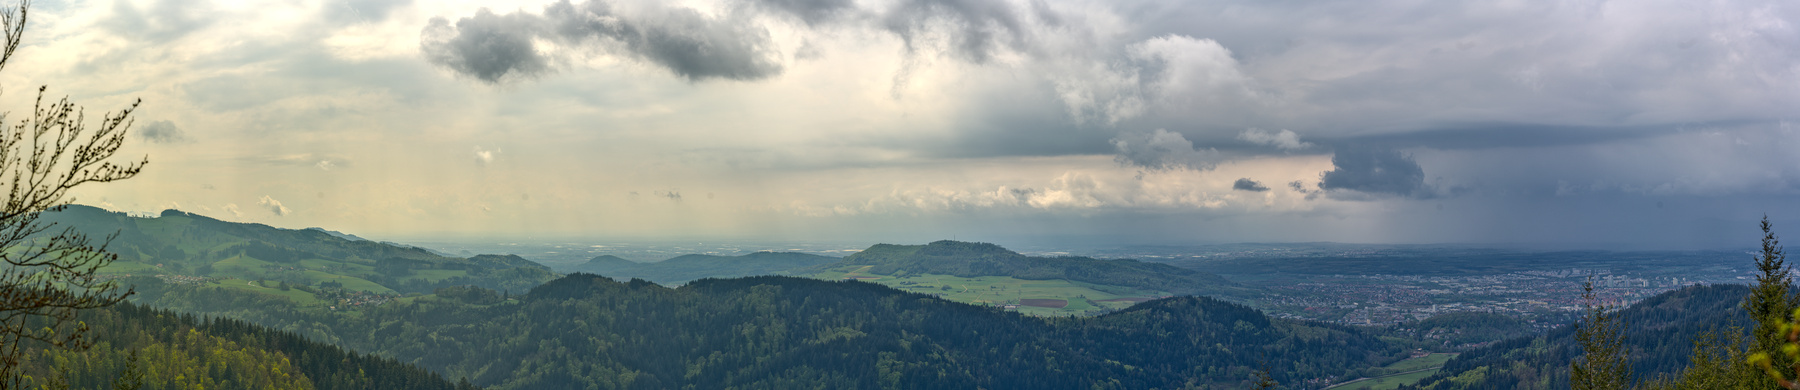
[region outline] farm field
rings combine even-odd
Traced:
[[[1016,310],[1023,314],[1043,316],[1094,315],[1109,309],[1122,309],[1142,301],[1170,295],[1161,291],[1146,291],[1127,287],[1100,285],[1058,279],[1052,280],[1027,280],[1002,276],[960,277],[948,275],[923,274],[898,277],[865,273],[870,267],[865,266],[843,272],[827,272],[811,275],[815,278],[830,280],[854,279],[865,282],[881,284],[905,291],[934,295],[953,301],[991,306],[1016,305]],[[1061,307],[1057,307],[1057,301],[1062,301]]]
[[[265,282],[269,287],[257,286],[254,281],[238,279],[227,279],[207,284],[211,287],[220,287],[282,297],[286,298],[302,306],[319,306],[325,304],[313,294],[296,289],[282,290],[276,288],[274,282]]]
[[[1410,385],[1437,373],[1444,363],[1457,355],[1453,353],[1435,353],[1422,357],[1407,359],[1382,367],[1388,371],[1394,374],[1332,386],[1326,389],[1339,390],[1384,390],[1393,389],[1403,385]]]

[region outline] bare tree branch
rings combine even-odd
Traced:
[[[5,125],[6,115],[0,113],[0,186],[5,186],[5,198],[0,203],[0,390],[19,387],[18,368],[23,345],[27,341],[58,348],[82,349],[88,347],[86,324],[75,320],[78,311],[114,305],[134,293],[130,288],[122,288],[117,281],[101,277],[97,272],[118,258],[106,249],[117,233],[97,240],[71,228],[59,228],[38,218],[45,212],[59,211],[69,204],[68,191],[80,185],[128,179],[140,172],[147,159],[118,163],[111,160],[123,145],[139,101],[122,110],[104,115],[97,128],[88,129],[84,111],[64,98],[45,103],[46,86],[40,88],[30,117],[11,126]],[[0,8],[0,29],[6,42],[0,44],[0,70],[13,56],[23,35],[30,0],[21,0],[16,7]]]

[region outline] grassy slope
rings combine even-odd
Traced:
[[[1082,315],[1097,314],[1105,309],[1122,309],[1136,303],[1127,301],[1111,302],[1097,302],[1125,298],[1155,298],[1171,295],[1166,292],[1143,290],[1129,287],[1100,285],[1063,280],[1027,280],[1001,276],[961,277],[949,275],[922,274],[898,277],[868,274],[868,266],[858,266],[843,272],[823,272],[810,276],[818,279],[835,280],[853,278],[866,282],[881,284],[904,291],[934,295],[952,301],[983,305],[1017,304],[1020,299],[1061,299],[1069,301],[1069,305],[1062,308],[1019,306],[1018,311],[1025,314],[1044,316]]]
[[[505,269],[538,268],[542,277],[531,285],[555,277],[547,268],[525,260],[493,256],[471,259],[443,257],[421,249],[374,242],[350,240],[320,231],[279,229],[264,225],[227,222],[188,213],[169,211],[156,218],[135,217],[84,206],[72,206],[63,211],[45,214],[44,220],[75,229],[95,238],[118,234],[107,249],[120,257],[100,273],[119,276],[183,276],[208,278],[199,287],[220,287],[287,298],[303,306],[323,305],[317,295],[297,289],[283,291],[275,288],[278,282],[318,287],[322,282],[337,282],[346,290],[386,294],[397,294],[396,287],[375,282],[384,278],[376,266],[383,259],[408,259],[433,268],[408,270],[403,276],[386,280],[438,282],[451,278],[473,276],[466,268]],[[268,252],[245,251],[253,245],[276,249]],[[268,287],[255,286],[256,280],[265,280]]]
[[[1384,371],[1396,373],[1328,388],[1338,390],[1382,390],[1393,389],[1403,385],[1410,385],[1437,373],[1444,363],[1457,355],[1453,353],[1437,353],[1422,357],[1403,360],[1383,367]]]

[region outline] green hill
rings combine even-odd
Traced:
[[[1161,264],[1126,259],[1106,260],[1083,257],[1036,257],[1023,255],[993,244],[950,241],[938,241],[923,245],[878,244],[846,257],[840,262],[808,269],[813,277],[827,279],[855,279],[938,296],[967,303],[1013,307],[1030,314],[1045,315],[1094,314],[1127,307],[1135,303],[1172,295],[1201,295],[1236,300],[1257,296],[1261,291],[1231,282],[1213,274]]]
[[[666,284],[677,284],[703,278],[725,278],[764,275],[784,275],[796,270],[837,262],[838,258],[794,252],[756,252],[739,256],[723,256],[691,254],[649,263],[639,263],[608,255],[596,257],[588,262],[570,269],[576,272],[586,272],[625,280],[636,278]]]
[[[26,388],[57,388],[59,383],[75,389],[128,388],[155,389],[389,389],[474,390],[467,382],[458,385],[424,369],[386,358],[349,352],[335,346],[310,341],[295,334],[277,331],[231,319],[206,319],[125,303],[80,313],[79,320],[89,328],[92,347],[80,352],[48,347],[27,339],[20,367],[23,384]],[[139,387],[131,387],[134,378]]]
[[[1126,259],[1104,260],[1082,257],[1035,257],[1023,255],[993,244],[950,241],[946,240],[923,245],[901,245],[879,244],[847,257],[832,268],[844,268],[848,266],[872,266],[866,272],[881,275],[901,276],[923,274],[939,274],[963,277],[1004,276],[1029,280],[1061,279],[1095,284],[1132,287],[1141,289],[1167,291],[1175,294],[1212,295],[1245,291],[1242,287],[1216,275],[1157,263],[1148,263]]]
[[[174,283],[272,294],[306,302],[323,300],[322,290],[386,294],[427,293],[444,286],[473,285],[500,290],[523,291],[558,276],[547,267],[516,256],[481,255],[468,258],[446,257],[422,248],[372,241],[322,229],[282,229],[259,224],[228,222],[171,209],[154,218],[135,217],[87,206],[73,205],[62,210],[43,214],[41,220],[97,237],[117,235],[106,248],[120,257],[101,273],[119,276],[154,276]]]
[[[629,270],[644,264],[628,260],[612,255],[602,255],[592,258],[587,262],[571,268],[570,271],[577,272],[584,272],[602,275],[621,275],[625,273]]]
[[[565,270],[591,273],[623,280],[636,278],[664,284],[677,284],[703,278],[723,278],[764,275],[796,275],[829,280],[856,279],[966,303],[1009,307],[1033,315],[1089,315],[1128,307],[1136,303],[1173,295],[1204,295],[1236,300],[1257,296],[1261,291],[1233,283],[1215,275],[1168,265],[1130,260],[1105,260],[1082,257],[1031,257],[992,244],[940,241],[924,245],[877,244],[842,259],[801,253],[761,252],[738,256],[686,255],[656,262],[638,263],[607,254]]]
[[[1271,374],[1284,384],[1320,383],[1343,373],[1399,361],[1403,350],[1351,327],[1270,318],[1251,308],[1199,296],[1153,300],[1109,315],[1081,318],[1039,318],[908,293],[875,284],[772,276],[731,279],[701,279],[675,289],[644,281],[620,282],[598,275],[574,274],[536,288],[526,295],[496,300],[497,292],[466,290],[381,306],[355,316],[269,315],[293,323],[327,323],[348,345],[496,389],[637,388],[1024,388],[1039,389],[1245,388],[1262,362],[1276,362]]]
[[[1693,349],[1695,336],[1710,330],[1730,331],[1732,326],[1749,326],[1751,321],[1739,305],[1750,289],[1741,285],[1715,285],[1690,287],[1661,294],[1641,301],[1618,312],[1626,326],[1625,332],[1633,373],[1641,380],[1676,373],[1686,366]],[[1543,334],[1506,340],[1487,347],[1468,351],[1447,362],[1441,372],[1419,383],[1426,389],[1569,389],[1569,360],[1581,353],[1572,328],[1564,326]]]

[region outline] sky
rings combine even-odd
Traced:
[[[1754,246],[1757,219],[1770,215],[1779,234],[1800,218],[1800,4],[1789,1],[1533,1],[819,0],[563,1],[285,0],[39,0],[31,5],[23,45],[0,74],[0,111],[28,113],[38,85],[99,115],[143,99],[121,158],[147,157],[150,163],[136,179],[83,186],[75,202],[139,214],[175,208],[223,219],[293,228],[318,226],[375,238],[468,240],[538,238],[822,240],[911,243],[945,239],[1126,245],[1244,242],[1497,243],[1608,248],[1708,248]]]

